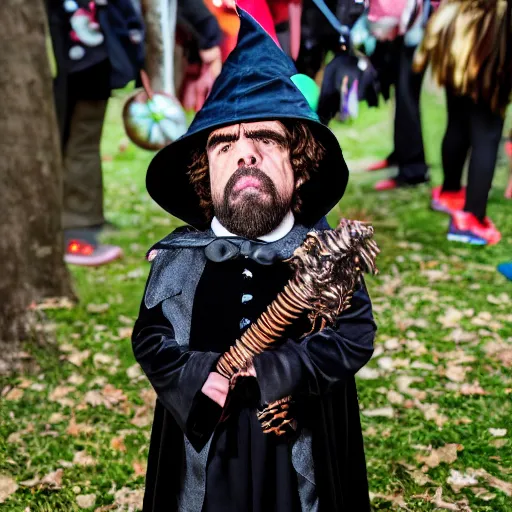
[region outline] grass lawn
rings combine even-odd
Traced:
[[[446,242],[447,217],[429,210],[429,186],[376,194],[371,185],[389,170],[371,174],[353,171],[345,197],[328,218],[333,226],[341,215],[372,221],[382,252],[379,258],[380,275],[367,280],[379,328],[375,356],[357,378],[373,507],[377,510],[512,512],[512,334],[511,285],[494,270],[497,264],[512,258],[512,215],[503,194],[507,176],[506,161],[501,159],[489,203],[489,214],[503,233],[503,242],[492,248],[470,247]],[[19,486],[0,507],[3,512],[43,512],[85,510],[135,510],[141,502],[154,396],[133,358],[129,339],[150,265],[143,259],[148,248],[179,224],[153,204],[144,187],[145,172],[152,155],[131,145],[121,153],[118,144],[124,137],[120,116],[121,96],[112,99],[103,140],[107,217],[122,229],[107,240],[121,245],[126,253],[122,261],[100,268],[72,268],[79,304],[74,306],[60,302],[43,311],[48,342],[24,348],[37,362],[36,371],[10,378],[0,386],[2,397],[0,412],[0,496]],[[349,125],[333,125],[351,168],[355,170],[361,161],[386,156],[391,151],[392,129],[390,105],[362,112],[359,120]],[[440,146],[446,119],[442,96],[427,92],[423,97],[426,150],[434,185],[441,181]]]

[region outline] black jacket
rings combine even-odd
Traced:
[[[87,65],[93,66],[107,56],[111,66],[110,79],[110,89],[124,88],[128,82],[137,79],[138,75],[144,64],[144,25],[141,17],[130,0],[110,0],[105,6],[97,5],[97,19],[105,39],[104,50],[96,53],[94,48],[84,47],[85,55],[80,61],[84,61],[79,70],[86,69]],[[68,55],[70,47],[76,44],[70,36],[71,29],[70,20],[71,14],[64,9],[62,0],[46,0],[46,4],[52,41],[59,75],[65,75],[73,71],[77,64]],[[85,7],[90,3],[85,0],[76,0],[79,7]],[[136,42],[129,36],[136,31],[140,37],[140,41]]]

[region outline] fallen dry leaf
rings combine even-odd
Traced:
[[[476,475],[482,478],[491,486],[503,492],[508,496],[512,496],[512,483],[501,480],[488,473],[483,469],[477,469],[479,470],[474,470]]]
[[[431,283],[438,281],[447,281],[451,279],[451,277],[449,273],[448,273],[444,270],[438,270],[432,269],[434,270],[425,270],[421,271],[421,274],[425,276],[429,281]]]
[[[76,423],[75,417],[72,417],[66,430],[67,434],[75,437],[81,434],[88,434],[94,432],[94,427],[90,425],[82,423]]]
[[[33,381],[23,378],[17,383],[16,387],[23,389],[27,389],[28,388],[32,385]]]
[[[113,438],[111,441],[110,445],[112,449],[123,452],[126,452],[126,447],[124,443],[124,437],[120,436],[122,437]]]
[[[434,421],[438,427],[442,428],[447,421],[448,423],[448,417],[438,412],[439,404],[435,403],[422,403],[418,400],[414,400],[414,405],[424,413],[425,419]]]
[[[67,382],[73,385],[78,386],[84,383],[85,382],[85,378],[82,376],[75,373],[74,372],[67,380]]]
[[[463,501],[458,503],[450,503],[442,499],[442,492],[443,492],[440,486],[436,491],[432,501],[437,508],[459,512],[463,512],[470,511],[469,507],[467,506],[467,502]]]
[[[365,380],[372,380],[376,379],[380,377],[380,371],[377,369],[371,368],[366,366],[362,368],[361,368],[357,374],[357,378]]]
[[[49,473],[42,478],[36,477],[19,483],[25,487],[34,487],[38,486],[40,490],[41,489],[59,490],[62,486],[63,469],[61,467],[55,471]]]
[[[137,379],[142,375],[142,371],[140,365],[137,363],[128,368],[126,371],[127,377],[131,380]]]
[[[444,373],[445,377],[454,382],[463,382],[466,377],[466,373],[472,369],[470,367],[466,367],[455,365],[448,365]]]
[[[66,418],[62,413],[56,412],[58,413],[52,413],[48,421],[50,424],[54,424],[59,423],[65,420]]]
[[[50,309],[71,309],[76,305],[67,297],[53,297],[44,299],[40,304],[35,305],[35,309],[43,310]]]
[[[443,463],[452,464],[457,458],[457,452],[463,450],[463,446],[459,444],[451,443],[437,449],[432,449],[431,453],[426,456],[419,454],[415,457],[419,462],[423,462],[428,468],[434,468]]]
[[[53,489],[60,489],[62,486],[63,468],[56,469],[57,470],[46,475],[41,479],[40,483],[42,486],[49,487]]]
[[[480,385],[477,379],[472,383],[463,383],[460,388],[459,391],[462,395],[486,395],[488,394]]]
[[[65,397],[70,393],[76,390],[77,389],[71,386],[57,386],[49,395],[48,397],[50,401],[57,401]]]
[[[490,356],[495,358],[506,367],[508,368],[512,367],[512,347],[511,345],[501,341],[492,341],[487,343],[484,347],[484,351]]]
[[[133,330],[133,327],[122,327],[118,329],[118,336],[122,339],[131,339],[132,334]]]
[[[40,481],[40,478],[37,476],[33,477],[35,478],[28,479],[20,482],[20,485],[26,487],[34,487],[38,485]]]
[[[470,471],[466,473],[462,473],[456,470],[452,469],[450,471],[450,475],[447,480],[447,483],[450,485],[454,492],[459,492],[461,488],[473,486],[478,484],[478,480],[476,478],[474,473]]]
[[[380,493],[370,493],[372,501],[376,498],[381,499],[385,501],[391,502],[394,507],[399,507],[405,510],[411,510],[407,506],[405,501],[403,495],[399,494],[391,495],[387,495]]]
[[[413,480],[417,485],[423,486],[427,484],[428,483],[433,483],[433,482],[428,475],[427,475],[423,472],[417,469],[413,469],[412,471],[408,471]]]
[[[403,404],[405,400],[404,396],[397,392],[393,390],[389,390],[387,394],[387,398],[390,403],[393,404],[399,405]]]
[[[88,404],[92,406],[98,406],[102,405],[109,409],[121,402],[126,402],[127,398],[123,391],[114,387],[113,385],[107,383],[101,391],[95,390],[88,391],[84,396],[84,403]]]
[[[153,409],[146,405],[135,408],[135,416],[131,419],[130,423],[140,428],[144,428],[152,424],[153,418]]]
[[[362,414],[365,416],[370,417],[383,417],[392,418],[394,415],[394,409],[391,407],[384,407],[380,408],[372,409],[367,409],[363,410]]]
[[[485,488],[477,487],[470,487],[471,491],[475,494],[475,496],[484,501],[490,501],[496,497],[496,494],[492,493]]]
[[[110,307],[108,303],[98,304],[94,304],[90,303],[92,304],[88,304],[86,310],[90,313],[102,313],[106,312],[109,308]]]
[[[140,398],[142,399],[144,403],[152,407],[154,407],[156,402],[157,396],[153,388],[149,387],[144,389],[139,393]]]
[[[132,465],[133,470],[136,477],[143,476],[146,474],[147,469],[147,465],[145,462],[135,461]]]
[[[20,400],[23,396],[24,392],[23,389],[18,388],[14,388],[9,391],[6,394],[3,398],[6,400],[11,401],[16,401]]]
[[[102,390],[103,395],[112,405],[116,405],[117,403],[122,402],[127,400],[126,396],[121,389],[116,389],[112,384],[107,384]]]
[[[4,474],[0,474],[0,503],[4,503],[6,499],[18,489],[18,486],[13,478],[9,476]]]
[[[377,360],[378,367],[386,371],[392,370],[395,367],[393,358],[389,357],[382,357]]]
[[[92,390],[87,392],[84,396],[84,402],[94,407],[97,406],[104,405],[108,408],[110,408],[110,404],[103,396],[100,391]]]
[[[507,429],[501,428],[489,428],[488,430],[491,435],[495,437],[502,437],[506,436],[507,432]]]
[[[11,443],[13,444],[17,443],[22,442],[22,434],[19,432],[12,432],[7,438],[7,443]]]
[[[89,494],[85,495],[80,495],[76,496],[76,502],[79,507],[85,509],[94,506],[96,499],[96,495],[94,494]]]
[[[144,489],[131,489],[124,487],[115,492],[114,496],[116,505],[132,507],[136,510],[142,508]]]
[[[112,356],[105,354],[99,353],[95,353],[93,357],[93,362],[95,366],[104,365],[110,365],[114,362],[114,358]]]
[[[446,328],[453,328],[458,327],[460,322],[464,317],[464,313],[452,307],[449,307],[444,315],[439,316],[437,319],[438,322]]]
[[[85,351],[80,351],[72,352],[68,357],[67,355],[65,359],[69,360],[68,361],[76,366],[80,367],[86,359],[88,359],[90,355],[90,350],[83,350]]]
[[[92,456],[88,455],[86,451],[84,449],[83,451],[79,451],[75,453],[73,460],[73,463],[82,466],[91,466],[96,465],[96,461]]]
[[[400,393],[416,398],[419,400],[425,399],[427,395],[425,391],[420,390],[410,387],[411,384],[418,382],[422,382],[424,379],[417,377],[412,377],[404,375],[397,377],[396,382],[397,388]]]
[[[461,343],[478,341],[478,335],[474,332],[466,331],[460,328],[454,328],[449,335],[444,338],[447,341],[452,341],[456,343]]]

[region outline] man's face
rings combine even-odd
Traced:
[[[261,121],[263,122],[243,123],[221,128],[212,132],[207,140],[207,152],[209,164],[210,183],[215,214],[226,228],[234,233],[252,238],[264,235],[277,227],[290,207],[295,187],[294,173],[291,164],[286,132],[283,125],[277,121]]]

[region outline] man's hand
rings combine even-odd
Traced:
[[[229,382],[231,390],[232,389],[234,389],[238,380],[241,378],[246,377],[252,377],[257,378],[257,375],[253,364],[251,361],[250,365],[245,368],[239,370],[238,372],[234,374]]]
[[[203,386],[201,390],[203,394],[204,394],[223,408],[225,404],[226,398],[229,391],[229,380],[219,374],[215,372],[211,372],[208,377]]]
[[[205,70],[207,70],[212,82],[217,78],[221,71],[222,67],[222,59],[221,50],[219,46],[215,46],[209,49],[199,50],[199,54]]]

